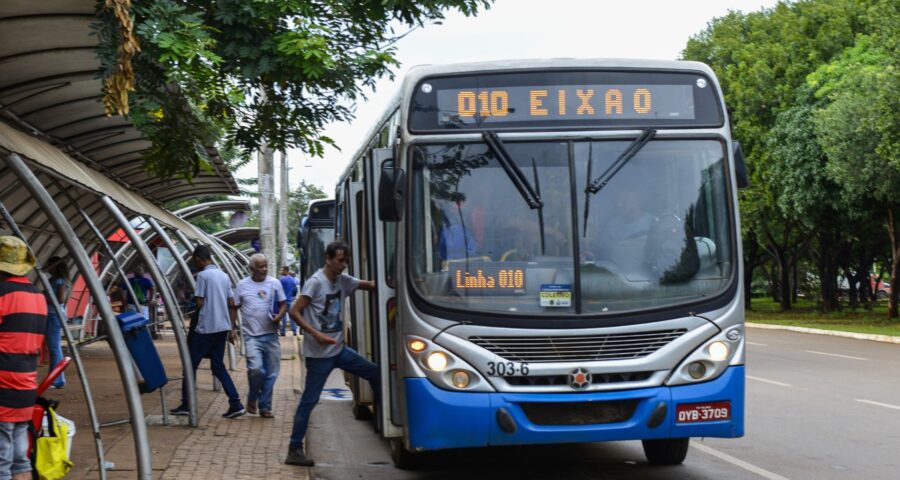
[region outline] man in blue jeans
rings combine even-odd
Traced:
[[[286,313],[286,303],[282,284],[273,277],[268,276],[268,262],[265,255],[255,254],[250,257],[249,264],[251,275],[241,280],[235,289],[233,301],[234,308],[240,308],[246,354],[249,391],[247,398],[247,411],[252,414],[258,414],[264,418],[274,418],[272,411],[272,402],[273,388],[279,374],[281,351],[276,328]]]
[[[305,282],[299,297],[290,310],[290,315],[304,331],[303,346],[307,372],[304,390],[296,411],[286,464],[304,466],[313,466],[315,462],[304,454],[303,443],[311,412],[319,399],[325,383],[332,370],[338,368],[369,381],[374,391],[379,392],[379,375],[377,366],[344,345],[343,325],[341,311],[344,299],[358,288],[367,291],[375,291],[375,282],[362,280],[343,273],[349,262],[350,249],[344,242],[333,242],[325,249],[325,265]]]
[[[230,308],[233,291],[229,277],[212,263],[210,247],[201,244],[193,251],[193,260],[200,271],[196,280],[195,301],[200,314],[196,326],[188,335],[188,347],[194,373],[204,357],[210,358],[213,375],[220,381],[229,399],[229,409],[222,416],[226,418],[236,418],[244,415],[246,411],[224,363],[225,341],[235,343],[237,323],[237,318]],[[169,412],[174,415],[188,415],[187,388],[183,379],[182,386],[182,404]]]
[[[287,310],[289,310],[296,295],[297,291],[297,284],[296,280],[291,274],[288,266],[282,266],[279,281],[281,283],[286,299]],[[287,324],[290,324],[294,336],[297,336],[298,332],[298,325],[291,319],[289,315],[283,315],[280,325],[280,335],[285,337]]]

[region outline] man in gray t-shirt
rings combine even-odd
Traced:
[[[281,349],[276,328],[286,312],[285,296],[281,283],[276,279],[268,275],[268,261],[264,254],[255,254],[248,259],[251,275],[241,280],[234,291],[233,306],[240,309],[246,354],[249,392],[247,396],[247,412],[266,418],[274,418],[272,411],[272,393],[280,368]]]
[[[303,453],[303,441],[312,409],[318,401],[327,378],[333,369],[338,368],[369,381],[377,398],[380,391],[378,367],[344,344],[342,307],[345,298],[358,289],[375,291],[375,284],[371,281],[361,280],[343,273],[349,262],[350,250],[346,243],[337,241],[328,245],[325,251],[325,266],[306,281],[297,300],[290,309],[290,315],[304,332],[303,349],[307,371],[304,390],[296,411],[286,464],[306,466],[311,466],[315,463]]]

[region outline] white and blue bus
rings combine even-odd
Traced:
[[[410,71],[391,105],[365,141],[337,185],[337,236],[352,246],[351,274],[377,281],[377,294],[355,293],[344,312],[350,345],[380,365],[383,382],[379,393],[351,377],[355,413],[360,419],[374,412],[378,428],[391,443],[394,462],[400,467],[414,462],[419,451],[481,446],[640,440],[651,464],[683,463],[691,437],[741,437],[744,430],[744,310],[737,188],[747,182],[739,147],[733,141],[720,87],[711,68],[695,62],[561,59],[418,67]]]

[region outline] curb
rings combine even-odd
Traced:
[[[875,341],[886,343],[900,344],[900,336],[895,336],[871,334],[866,334],[850,332],[790,326],[753,323],[749,322],[744,324],[750,328],[768,329],[775,330],[784,330],[804,333],[826,335],[864,340]]]

